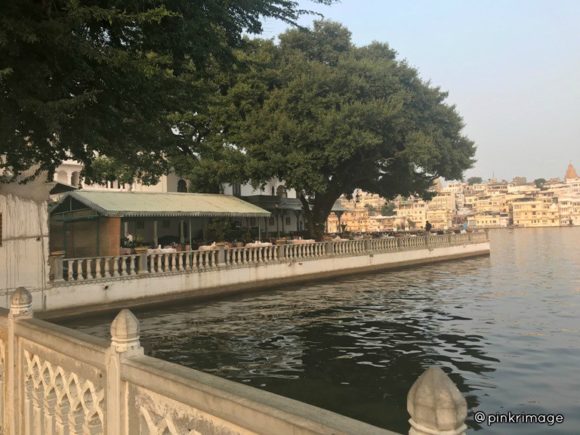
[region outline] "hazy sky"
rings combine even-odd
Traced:
[[[477,145],[477,164],[465,174],[510,179],[517,175],[533,178],[562,177],[570,160],[580,173],[580,0],[344,0],[330,7],[321,6],[306,0],[300,0],[301,7],[321,12],[326,18],[343,23],[351,30],[354,44],[365,45],[375,40],[387,43],[419,70],[422,77],[449,92],[449,101],[457,106],[466,124],[465,132]],[[287,28],[283,22],[265,21],[263,37],[272,38]],[[315,17],[302,19],[302,24],[308,25]]]

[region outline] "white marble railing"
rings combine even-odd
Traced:
[[[146,259],[143,269],[148,273],[186,272],[197,271],[216,267],[218,250],[208,250],[206,251],[184,251],[172,253],[164,253],[144,254]]]
[[[32,296],[22,286],[12,294],[10,311],[0,308],[0,433],[14,435],[21,434],[68,435],[93,434],[121,435],[138,434],[164,435],[247,434],[390,434],[394,433],[316,407],[144,355],[139,339],[139,322],[129,310],[122,310],[111,325],[111,341],[100,339],[32,317]],[[410,414],[411,433],[418,435],[435,434],[463,434],[466,429],[464,422],[467,415],[465,399],[441,369],[429,368],[408,391],[407,407]]]
[[[134,275],[138,273],[139,256],[135,254],[131,255],[102,257],[74,258],[62,259],[64,279],[68,281],[80,281],[112,277],[118,277]]]
[[[437,248],[487,242],[488,238],[486,231],[474,233],[388,238],[384,239],[370,239],[335,241],[306,244],[289,244],[285,245],[230,248],[221,247],[210,250],[183,251],[172,253],[147,253],[110,257],[69,258],[51,257],[55,281],[75,282],[135,276],[145,274],[188,273],[214,269],[222,267],[239,267],[255,264],[264,264],[281,261],[312,260],[325,257],[369,255],[375,253]]]
[[[12,294],[10,311],[0,308],[0,433],[14,435],[75,435],[96,434],[119,435],[142,434],[146,435],[275,434],[338,434],[377,435],[394,433],[316,407],[144,355],[139,336],[139,322],[129,310],[122,310],[111,324],[111,342],[33,318],[31,294],[25,289],[20,287]],[[456,435],[465,434],[466,400],[440,368],[430,368],[412,385],[407,398],[407,408],[411,416],[409,433],[417,435]]]

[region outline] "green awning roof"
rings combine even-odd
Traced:
[[[233,196],[217,194],[183,193],[117,192],[85,191],[74,191],[66,194],[59,203],[51,212],[52,214],[67,212],[66,201],[70,198],[79,202],[103,216],[112,217],[259,217],[270,217],[270,212]]]

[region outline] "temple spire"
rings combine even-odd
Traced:
[[[574,167],[571,162],[570,162],[567,168],[567,170],[564,179],[567,180],[572,179],[576,179],[580,178],[577,174]]]

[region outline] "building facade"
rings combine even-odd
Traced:
[[[30,289],[44,289],[49,277],[49,239],[47,202],[52,185],[42,182],[38,179],[23,185],[16,183],[0,184],[0,291],[6,295],[20,286],[24,286]]]

